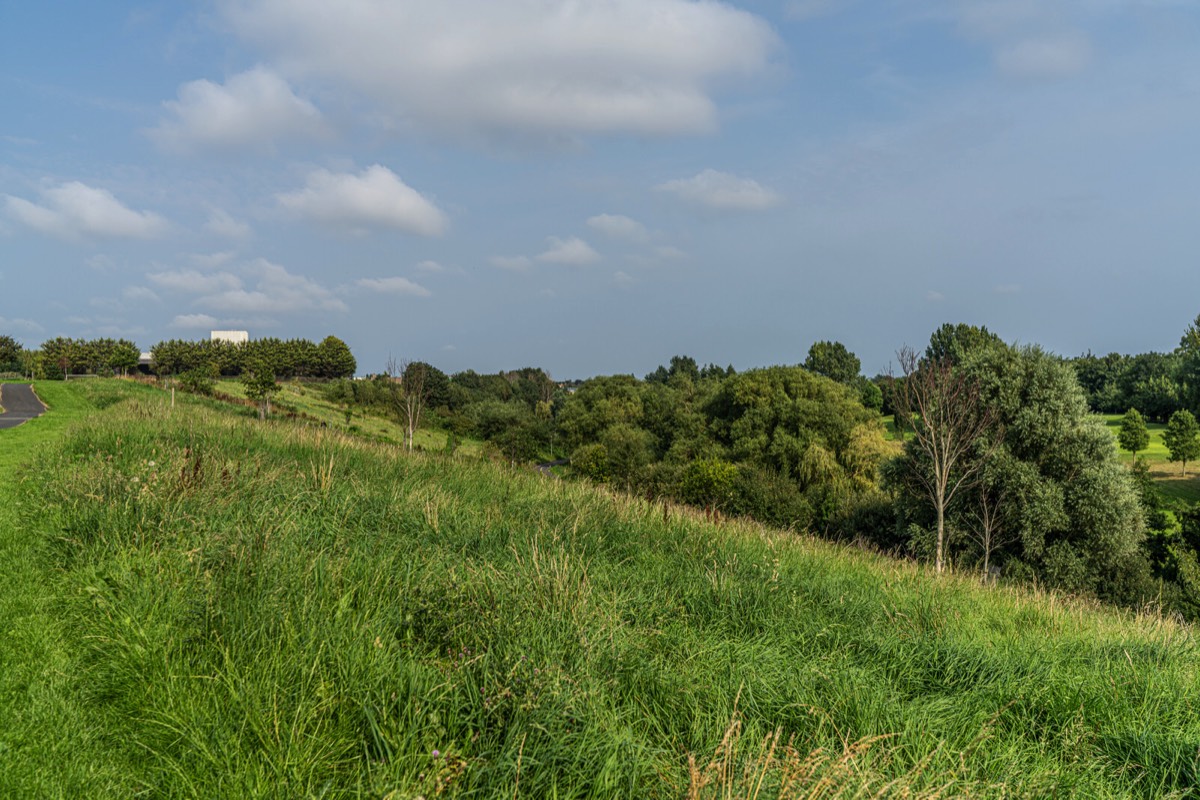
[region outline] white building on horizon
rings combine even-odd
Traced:
[[[211,332],[211,341],[222,341],[237,344],[245,344],[249,342],[249,335],[247,331],[241,331],[229,330],[219,331],[215,330]]]

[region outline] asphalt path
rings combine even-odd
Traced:
[[[13,428],[29,420],[42,415],[46,410],[44,404],[38,399],[31,386],[26,384],[5,384],[0,386],[0,407],[4,408],[4,413],[0,415],[0,429]]]

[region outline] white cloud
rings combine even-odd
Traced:
[[[221,252],[203,254],[200,253],[188,255],[188,260],[193,264],[204,269],[214,269],[231,262],[235,258],[235,253],[230,251],[223,251]]]
[[[1066,77],[1083,71],[1092,61],[1092,46],[1089,38],[1078,25],[1086,25],[1090,17],[1108,12],[1117,4],[1089,2],[1050,2],[1046,0],[955,0],[942,9],[956,24],[959,33],[969,40],[991,47],[995,64],[1001,74],[1024,79],[1050,79]]]
[[[490,262],[493,266],[512,271],[527,271],[532,267],[533,263],[531,259],[526,256],[495,256],[491,257]]]
[[[173,117],[147,132],[151,139],[163,149],[185,153],[206,150],[233,150],[240,149],[269,150],[278,139],[319,137],[328,132],[321,113],[308,101],[296,96],[286,81],[268,69],[259,67],[232,77],[222,86],[207,80],[192,81],[179,87],[178,100],[163,103]]]
[[[346,173],[332,173],[323,169],[312,172],[307,179],[305,189],[276,195],[278,202],[286,209],[300,216],[325,224],[357,231],[373,228],[390,228],[426,236],[440,235],[448,228],[448,220],[440,209],[402,181],[390,169],[376,164],[357,175]]]
[[[205,273],[195,270],[175,270],[146,274],[148,279],[161,288],[170,291],[200,294],[205,294],[240,289],[243,284],[240,278],[228,272]]]
[[[687,253],[679,248],[674,246],[667,245],[654,248],[654,255],[660,259],[665,260],[677,260],[687,258]]]
[[[176,315],[170,324],[171,327],[193,329],[205,329],[210,330],[219,329],[223,322],[212,315],[202,314]]]
[[[147,211],[135,211],[124,205],[106,190],[94,188],[79,182],[69,182],[42,191],[42,205],[5,194],[5,210],[11,218],[37,231],[60,238],[73,239],[92,236],[97,237],[149,239],[165,233],[169,225],[160,215]]]
[[[44,329],[41,325],[36,322],[30,320],[18,318],[8,318],[0,316],[0,330],[8,332],[16,332],[34,334],[42,333]]]
[[[236,220],[223,210],[215,209],[210,214],[209,218],[204,227],[209,232],[222,237],[233,239],[244,239],[250,237],[252,230],[248,224]]]
[[[1078,33],[1069,34],[1026,39],[1001,47],[996,54],[996,63],[1001,72],[1015,77],[1028,78],[1060,78],[1080,73],[1091,61],[1091,45],[1086,36]]]
[[[926,293],[926,300],[930,302],[941,302],[945,300],[945,296],[940,292],[931,290]]]
[[[547,237],[548,249],[536,257],[538,261],[546,263],[580,266],[600,261],[601,257],[587,242],[575,236],[565,240],[556,237]]]
[[[134,286],[128,286],[123,289],[122,294],[122,298],[126,301],[133,303],[160,302],[160,298],[154,291],[146,287]]]
[[[425,260],[420,262],[416,265],[416,269],[420,271],[432,273],[439,273],[445,271],[445,267],[437,261],[431,260]]]
[[[191,269],[171,270],[148,274],[147,278],[159,288],[172,292],[196,295],[195,304],[210,310],[226,314],[263,314],[308,311],[347,311],[347,306],[331,290],[306,277],[292,274],[284,267],[262,258],[217,272],[203,272]]]
[[[624,215],[601,214],[587,219],[588,226],[612,238],[640,243],[648,240],[648,233],[644,225]]]
[[[621,288],[629,288],[635,284],[636,280],[630,275],[623,271],[614,272],[614,281],[617,286]]]
[[[779,205],[783,199],[781,195],[751,179],[739,177],[735,175],[710,169],[706,169],[692,178],[672,180],[655,186],[657,190],[672,193],[689,202],[718,210],[764,210]]]
[[[368,97],[396,121],[467,133],[534,133],[550,135],[625,132],[645,134],[695,133],[712,129],[717,119],[710,84],[763,71],[780,42],[765,20],[724,2],[680,0],[607,0],[601,3],[572,0],[441,0],[435,4],[421,0],[343,0],[332,14],[326,0],[225,0],[220,5],[236,33],[263,47],[289,76],[327,80]]]
[[[304,311],[348,311],[347,306],[328,289],[308,278],[290,273],[282,266],[259,258],[244,269],[255,287],[248,290],[241,285],[201,297],[197,302],[202,306],[219,312],[230,313],[286,313]]]
[[[380,279],[360,279],[356,281],[357,285],[375,292],[421,297],[431,296],[431,291],[404,277],[389,277]]]
[[[993,293],[1003,295],[1019,294],[1022,288],[1020,284],[1002,284],[993,287]]]

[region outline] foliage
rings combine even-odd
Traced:
[[[315,358],[316,366],[315,373],[317,377],[331,379],[352,377],[357,369],[357,363],[350,349],[346,343],[337,337],[331,335],[324,338],[317,347]]]
[[[126,374],[137,367],[140,352],[134,343],[123,339],[116,340],[107,338],[88,340],[57,337],[42,343],[40,350],[40,365],[46,379],[62,379],[70,375],[85,374],[103,375]]]
[[[0,372],[16,372],[21,371],[22,367],[21,356],[23,349],[19,343],[12,337],[7,335],[0,335]]]
[[[197,369],[187,371],[179,375],[177,379],[178,385],[185,391],[200,395],[211,396],[215,390],[215,381],[212,375],[202,370]]]
[[[252,364],[267,365],[278,378],[307,377],[334,378],[353,376],[356,363],[348,347],[339,339],[329,335],[318,345],[303,339],[283,340],[269,337],[244,343],[236,343],[220,340],[201,340],[197,341],[171,340],[156,344],[151,350],[154,370],[159,374],[176,375],[193,370],[211,371],[215,369],[219,376],[238,376]]]
[[[282,388],[276,380],[276,376],[269,362],[263,359],[262,361],[251,361],[245,365],[242,375],[241,381],[247,397],[256,402],[258,406],[260,420],[265,420],[270,412],[270,403],[272,399]]]
[[[1169,452],[1172,461],[1181,462],[1181,474],[1186,475],[1186,466],[1188,461],[1193,461],[1200,458],[1200,425],[1190,411],[1180,410],[1172,414],[1163,435],[1163,441]]]
[[[694,461],[686,469],[682,478],[680,488],[681,497],[684,501],[711,511],[725,509],[732,500],[738,473],[736,466],[726,461],[714,458]]]
[[[963,323],[954,324],[945,323],[932,334],[924,355],[925,359],[930,362],[945,363],[956,365],[972,354],[995,347],[1003,347],[1004,343],[999,336],[989,331],[986,326],[976,326]]]
[[[1118,438],[1118,442],[1122,448],[1134,454],[1135,458],[1137,453],[1148,446],[1150,438],[1145,419],[1137,409],[1131,407],[1123,417]]]
[[[861,368],[860,360],[840,342],[819,341],[810,346],[803,368],[844,384],[854,383],[859,376]]]

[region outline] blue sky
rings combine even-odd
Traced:
[[[543,366],[560,379],[618,372],[643,374],[678,353],[737,367],[801,362],[813,341],[836,338],[858,354],[868,375],[885,369],[901,344],[921,345],[943,321],[983,323],[1010,341],[1035,342],[1062,353],[1169,350],[1200,309],[1200,156],[1200,7],[1170,0],[745,0],[739,3],[680,0],[222,0],[200,3],[0,2],[0,329],[33,346],[52,336],[126,336],[146,348],[165,338],[205,338],[211,328],[243,328],[258,336],[345,338],[365,373],[381,369],[389,357],[427,360],[449,371]]]

